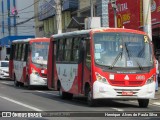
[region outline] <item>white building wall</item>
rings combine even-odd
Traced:
[[[35,26],[34,18],[30,20],[29,19],[33,17],[34,17],[34,0],[16,0],[16,8],[18,12],[16,19],[16,23],[23,23],[21,24],[16,26],[17,30],[17,34],[14,33],[16,33],[14,27],[14,18],[12,14],[12,10],[14,9],[13,2],[13,0],[10,0],[10,30],[11,28],[10,35],[12,36],[16,35],[17,36],[28,36],[35,35],[35,30],[34,26]],[[4,38],[5,37],[9,36],[8,23],[8,11],[7,6],[8,2],[7,0],[0,0],[0,27],[1,25],[0,34],[0,39]],[[5,59],[6,55],[8,56],[10,56],[6,54],[6,48],[4,45],[0,51],[0,59],[3,60]],[[4,19],[4,33],[2,33],[2,22]],[[4,13],[3,15],[2,13],[2,1],[3,1]],[[28,20],[30,21],[27,21]],[[25,22],[26,21],[28,22]]]
[[[2,47],[1,54],[1,60],[5,60],[5,58],[7,55],[9,59],[9,55],[6,54],[6,47]]]
[[[16,0],[16,4],[18,12],[17,23],[20,23],[29,19],[33,17],[34,15],[34,0]],[[34,19],[31,19],[31,20],[20,25],[17,25],[18,36],[19,35],[35,35],[35,24]]]

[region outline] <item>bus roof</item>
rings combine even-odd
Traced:
[[[42,38],[29,38],[25,39],[13,40],[12,43],[26,43],[30,41],[45,40],[48,40],[49,42],[49,38],[44,37]]]
[[[134,33],[143,34],[147,34],[145,32],[137,30],[122,28],[111,28],[107,27],[109,28],[105,27],[107,28],[100,28],[96,29],[98,28],[94,29],[82,30],[69,32],[58,34],[52,35],[51,37],[53,38],[66,37],[80,35],[89,34],[91,32],[106,32],[104,31],[108,32],[106,31],[111,32],[127,32]]]

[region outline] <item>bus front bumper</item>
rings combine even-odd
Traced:
[[[47,78],[43,78],[34,74],[31,74],[30,77],[30,85],[39,86],[47,86]]]
[[[130,100],[135,99],[153,99],[155,96],[155,82],[153,82],[149,84],[139,87],[124,87],[112,86],[107,84],[101,83],[103,82],[96,81],[95,83],[94,81],[93,88],[93,99],[109,99],[107,98],[114,99],[132,99]]]

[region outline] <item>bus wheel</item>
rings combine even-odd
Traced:
[[[73,98],[73,94],[71,93],[67,93],[67,99],[70,100]]]
[[[73,94],[65,92],[60,89],[59,92],[60,95],[62,99],[66,99],[71,100],[73,98]]]
[[[24,83],[19,83],[19,84],[22,88],[24,85]]]
[[[61,89],[59,92],[59,93],[62,99],[66,99],[67,97],[67,93],[62,91]]]
[[[14,77],[14,85],[15,87],[19,86],[19,83],[16,79],[15,74]]]
[[[144,108],[148,107],[149,101],[149,99],[138,99],[139,107]]]
[[[90,107],[96,106],[95,105],[95,101],[92,97],[92,94],[90,90],[89,91],[87,95],[87,102]]]

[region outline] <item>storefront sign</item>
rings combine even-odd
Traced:
[[[151,0],[151,8],[152,14],[151,12],[152,21],[152,25],[155,25],[159,23],[160,25],[160,0]]]
[[[116,4],[117,6],[117,27],[121,28],[123,27],[133,29],[139,29],[139,27],[142,23],[142,15],[141,11],[142,7],[141,9],[142,0],[134,0],[130,1],[126,0],[117,0]],[[111,8],[111,4],[110,3],[108,8],[109,10],[109,26],[112,27],[114,26],[114,12],[112,6]]]
[[[117,0],[116,4],[117,6],[117,27],[121,28],[122,27],[133,29],[136,29],[141,30],[143,26],[143,0],[131,0],[133,1],[125,0]],[[151,16],[152,24],[152,28],[156,28],[160,26],[160,0],[151,0]],[[114,27],[114,13],[110,3],[109,4],[109,25],[110,27]]]

